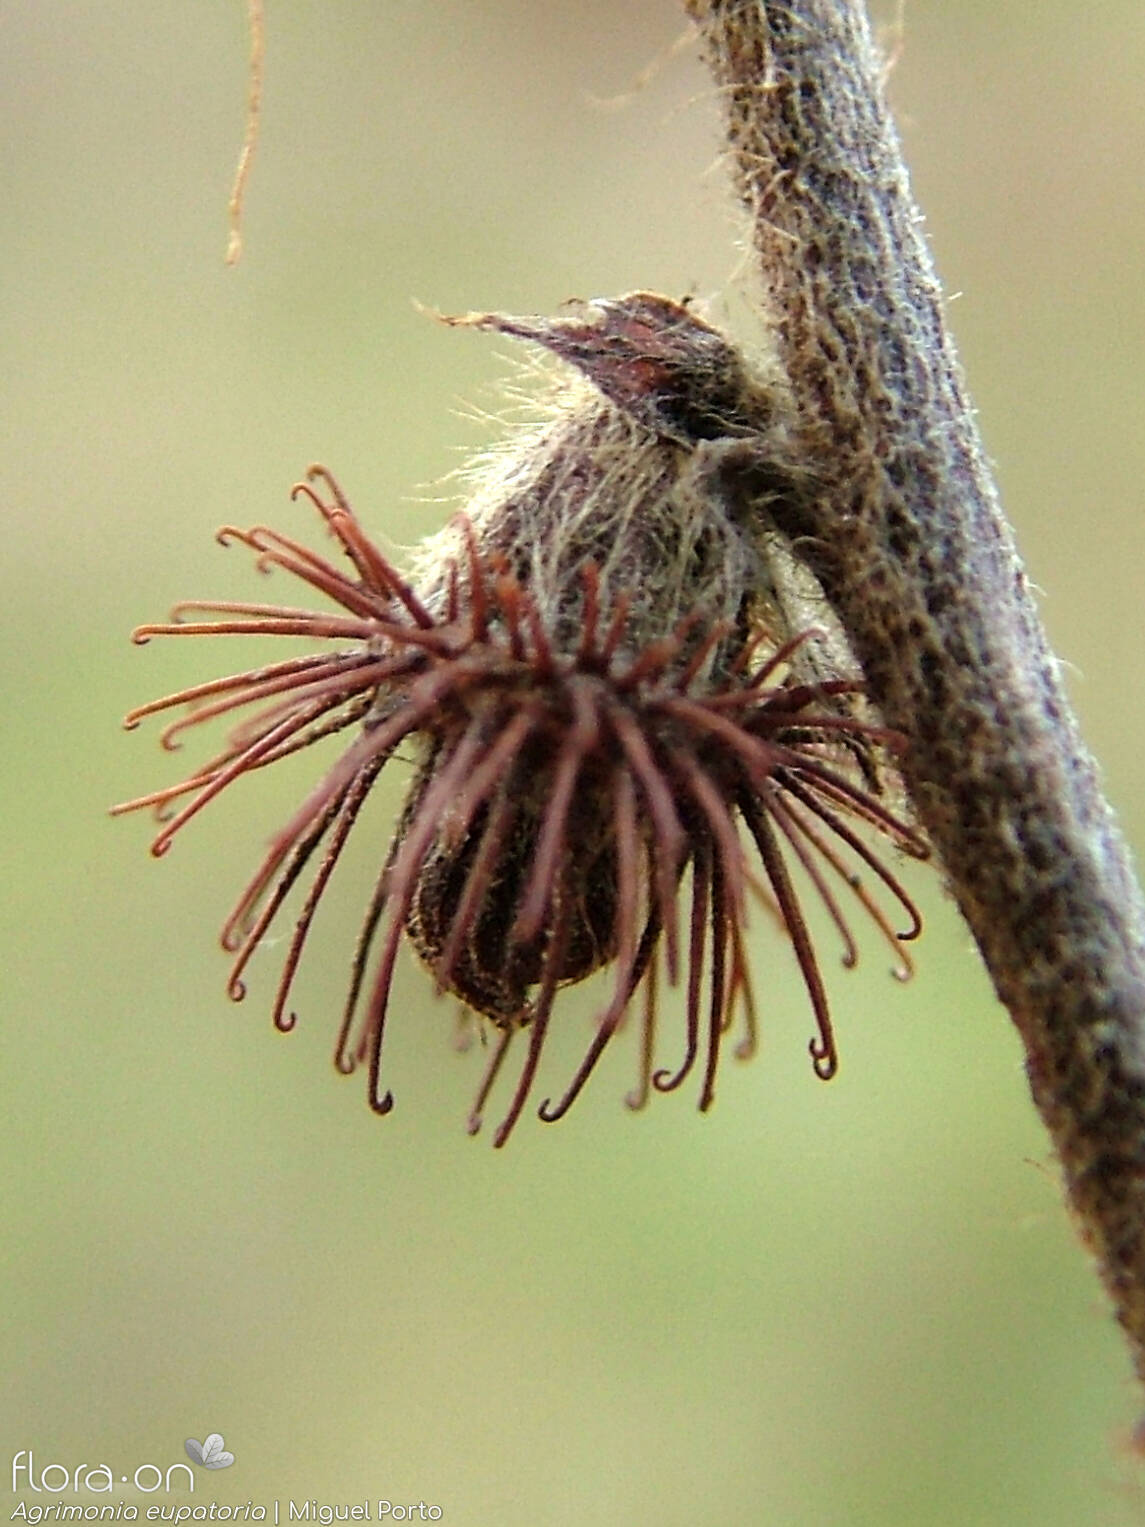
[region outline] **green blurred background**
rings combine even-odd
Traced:
[[[831,979],[844,1067],[830,1087],[815,1081],[805,1053],[810,1021],[785,949],[761,924],[753,956],[765,1017],[765,1052],[750,1066],[727,1065],[709,1118],[682,1091],[634,1118],[619,1103],[633,1071],[632,1043],[618,1045],[566,1122],[549,1129],[527,1114],[505,1153],[462,1129],[480,1058],[450,1051],[451,1014],[410,959],[399,972],[389,1063],[399,1105],[381,1122],[328,1062],[349,947],[376,857],[360,852],[337,882],[299,988],[303,1022],[288,1041],[268,1025],[277,949],[255,968],[245,1007],[228,1004],[215,932],[265,837],[296,801],[314,762],[221,802],[154,863],[144,820],[108,821],[105,805],[177,777],[150,730],[125,737],[117,719],[131,704],[223,669],[223,647],[127,644],[127,630],[185,595],[251,596],[250,561],[212,543],[219,522],[306,524],[285,490],[312,458],[334,466],[369,524],[392,547],[443,522],[438,481],[488,430],[457,415],[463,402],[496,407],[497,343],[432,325],[410,303],[549,312],[564,298],[647,287],[714,297],[740,279],[711,89],[688,50],[632,94],[637,75],[683,28],[672,0],[271,6],[264,115],[240,267],[223,269],[227,188],[242,129],[247,40],[241,1],[8,0],[0,13],[3,208],[3,788],[5,800],[3,1306],[0,1485],[18,1448],[45,1464],[176,1462],[186,1436],[222,1431],[236,1465],[197,1480],[194,1502],[425,1500],[456,1524],[1078,1524],[1145,1520],[1145,1485],[1119,1444],[1139,1405],[1118,1338],[1068,1222],[1013,1035],[954,910],[927,879],[929,925],[914,986],[896,987],[873,939],[860,972]],[[1082,7],[1053,0],[911,0],[892,90],[928,224],[989,449],[1089,740],[1131,840],[1145,845],[1142,744],[1142,415],[1145,19],[1139,0]],[[591,1018],[592,995],[567,994],[562,1009],[574,1049]],[[371,830],[381,853],[392,784]]]

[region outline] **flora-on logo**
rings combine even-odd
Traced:
[[[83,1463],[73,1466],[51,1462],[38,1467],[32,1449],[21,1449],[12,1456],[11,1487],[14,1493],[26,1488],[36,1493],[112,1493],[117,1483],[125,1485],[132,1484],[144,1494],[161,1490],[170,1493],[174,1476],[186,1475],[185,1480],[177,1479],[177,1488],[195,1491],[194,1471],[185,1463],[173,1463],[164,1470],[152,1463],[140,1463],[130,1475],[103,1463],[95,1464]],[[78,1506],[67,1510],[73,1512],[82,1509]]]
[[[186,1453],[197,1464],[211,1470],[221,1469],[231,1466],[235,1461],[233,1453],[225,1450],[223,1435],[211,1432],[202,1443],[194,1438],[187,1438],[184,1445]]]

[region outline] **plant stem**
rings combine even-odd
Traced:
[[[776,524],[815,573],[846,632],[876,705],[912,742],[902,770],[917,813],[941,856],[950,886],[1025,1045],[1031,1091],[1053,1140],[1082,1239],[1095,1255],[1141,1378],[1145,1381],[1145,910],[1128,855],[1078,731],[978,438],[892,121],[882,99],[881,67],[861,0],[686,0],[722,95],[737,187],[749,212],[768,313],[792,387],[805,450],[818,478],[814,493],[768,506]]]

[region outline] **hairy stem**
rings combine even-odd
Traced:
[[[948,881],[1024,1042],[1031,1091],[1054,1142],[1082,1238],[1094,1254],[1145,1381],[1145,903],[1068,703],[977,436],[893,124],[882,99],[881,73],[861,0],[686,0],[723,96],[737,187],[748,210],[768,311],[792,386],[805,449],[817,472],[814,492],[768,509],[822,583],[887,722],[913,740],[903,771],[919,816],[943,859]]]

